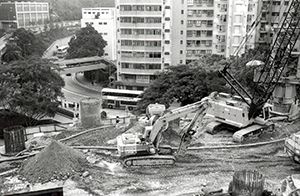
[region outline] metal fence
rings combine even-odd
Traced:
[[[26,140],[34,135],[34,134],[39,133],[47,133],[51,132],[62,131],[67,129],[71,123],[61,123],[57,124],[52,124],[42,125],[31,127],[26,127],[25,130],[25,134]]]

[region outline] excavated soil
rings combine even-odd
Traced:
[[[145,196],[149,195],[178,196],[190,196],[199,194],[204,183],[211,190],[218,190],[221,188],[226,192],[229,184],[235,171],[244,169],[255,170],[259,171],[266,178],[265,189],[277,193],[283,179],[289,175],[299,172],[300,166],[292,161],[283,151],[284,146],[283,142],[262,146],[242,148],[232,148],[206,149],[191,151],[182,156],[176,156],[176,163],[174,167],[148,168],[125,168],[120,164],[120,160],[111,153],[107,151],[99,150],[85,150],[83,154],[59,142],[52,142],[49,146],[42,151],[35,157],[31,158],[24,162],[20,173],[30,182],[44,182],[55,179],[59,179],[63,180],[71,176],[71,179],[76,182],[78,187],[87,191],[89,195],[96,195]],[[106,145],[106,142],[113,139],[118,135],[122,133],[130,127],[125,125],[117,125],[117,127],[96,130],[69,140],[65,141],[68,145],[74,145],[79,146],[84,145],[91,146]],[[232,135],[229,131],[223,130],[214,136],[203,132],[203,126],[198,128],[199,134],[195,135],[192,146],[207,146],[232,145]],[[300,122],[291,123],[281,122],[276,125],[276,129],[262,134],[257,137],[251,138],[251,142],[268,141],[286,137],[292,133],[297,132]],[[164,138],[162,143],[174,146],[178,146],[180,139],[179,135],[171,128],[163,133]],[[142,132],[141,125],[130,129],[131,132]],[[81,173],[83,169],[89,172],[88,177],[82,177]],[[89,164],[87,165],[84,160],[88,160]]]
[[[64,180],[71,176],[76,172],[82,171],[82,170],[86,165],[85,160],[85,156],[80,152],[71,148],[60,142],[53,140],[47,147],[43,149],[40,153],[24,162],[24,163],[20,171],[20,175],[26,178],[27,181],[32,182],[40,182],[44,183],[50,181],[54,179],[60,180]]]

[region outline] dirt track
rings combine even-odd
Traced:
[[[206,183],[208,188],[212,190],[217,190],[221,188],[226,191],[233,175],[234,171],[242,169],[257,170],[265,176],[266,180],[265,189],[276,192],[280,186],[282,180],[289,175],[299,172],[299,165],[295,164],[283,151],[283,142],[268,145],[248,148],[210,149],[193,151],[189,151],[183,156],[176,156],[177,161],[174,167],[162,168],[152,168],[130,169],[122,167],[118,159],[111,155],[106,151],[95,150],[85,151],[85,154],[88,160],[93,160],[86,169],[90,175],[84,179],[79,173],[70,178],[77,183],[77,187],[83,189],[93,195],[128,195],[139,196],[144,195],[187,196],[199,193],[202,184]],[[86,135],[81,135],[65,142],[69,145],[104,145],[109,140],[113,139],[124,131],[124,127],[113,128],[92,131]],[[223,144],[221,145],[232,145],[230,133],[224,132],[213,136],[208,134],[199,136],[194,143],[194,146]],[[284,131],[278,129],[276,133],[272,133],[264,135],[257,140],[273,138],[274,139],[287,135],[286,130],[289,132],[295,132],[299,124],[292,124],[288,126],[284,126]],[[77,133],[73,130],[63,136],[64,137]],[[167,139],[179,139],[169,134]],[[10,165],[6,168],[12,168]]]
[[[266,180],[265,189],[275,192],[279,189],[281,181],[287,176],[297,172],[299,165],[295,164],[283,151],[283,142],[264,146],[245,148],[217,149],[213,150],[209,149],[194,151],[190,151],[182,157],[177,156],[177,161],[175,167],[162,168],[125,169],[120,165],[118,160],[102,154],[96,150],[91,151],[96,155],[98,161],[105,160],[108,164],[109,172],[103,176],[103,171],[96,168],[91,168],[93,179],[97,179],[97,176],[102,176],[100,181],[84,183],[81,185],[88,186],[93,190],[99,190],[106,195],[192,195],[201,191],[201,183],[206,183],[209,188],[213,190],[222,189],[227,191],[230,180],[231,181],[234,171],[244,169],[257,170],[265,176]],[[231,133],[224,131],[216,135],[205,134],[198,137],[194,143],[195,146],[204,145],[209,146],[220,145],[232,145]],[[296,131],[298,128],[298,123],[280,127],[274,132],[261,135],[256,141],[263,141],[271,139],[277,139]],[[90,141],[93,135],[88,135],[68,142],[69,144],[78,145],[86,142],[82,139],[86,137],[86,141]],[[174,140],[179,139],[171,134],[167,134],[168,140]],[[109,135],[103,130],[101,135]],[[107,138],[104,142],[113,138]],[[94,134],[100,134],[99,132]]]
[[[283,144],[274,144],[267,146],[245,149],[209,150],[193,152],[188,152],[184,157],[177,157],[177,162],[174,167],[162,168],[124,169],[120,164],[116,164],[117,160],[113,160],[109,157],[101,155],[95,151],[99,160],[104,159],[111,163],[109,171],[105,176],[102,171],[100,171],[95,168],[91,169],[93,178],[101,177],[98,183],[94,183],[89,187],[94,190],[101,189],[105,195],[183,195],[192,195],[201,191],[201,183],[206,183],[211,190],[217,190],[221,188],[227,191],[230,180],[231,181],[234,171],[242,169],[257,170],[265,176],[266,180],[265,189],[275,192],[279,187],[282,180],[287,176],[297,172],[299,165],[295,164],[283,153]]]

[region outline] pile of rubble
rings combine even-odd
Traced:
[[[86,165],[86,160],[84,155],[80,152],[67,146],[60,142],[53,140],[50,144],[34,157],[30,158],[26,161],[24,163],[21,168],[19,173],[23,179],[33,183],[38,182],[44,183],[55,180],[64,180],[68,178],[77,172],[82,172],[82,170]]]

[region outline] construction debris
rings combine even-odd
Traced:
[[[60,180],[64,180],[71,176],[76,172],[81,172],[83,167],[86,166],[86,161],[84,155],[80,152],[67,146],[60,142],[53,140],[49,145],[38,154],[36,156],[29,159],[23,164],[19,172],[21,176],[30,182],[39,182],[44,183],[49,181]]]

